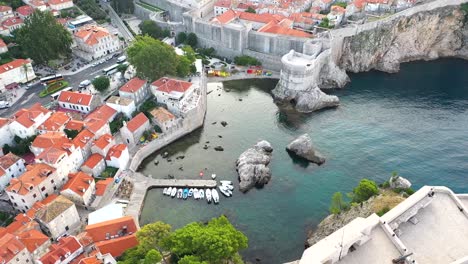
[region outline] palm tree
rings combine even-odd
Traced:
[[[28,73],[29,68],[30,70],[31,65],[30,63],[26,63],[22,65],[22,69],[24,72],[26,76],[26,82],[29,82]]]

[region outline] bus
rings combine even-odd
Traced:
[[[55,75],[50,75],[42,78],[41,77],[40,82],[45,85],[64,79],[62,75],[60,74],[53,74]]]
[[[104,69],[103,68],[103,73],[107,75],[109,72],[115,69],[119,66],[119,64],[115,64],[113,65],[108,67]]]
[[[52,99],[53,100],[57,100],[60,95],[62,91],[70,91],[74,88],[70,87],[66,87],[68,88],[65,88],[51,95],[50,95]]]

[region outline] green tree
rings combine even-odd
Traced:
[[[6,4],[16,10],[19,7],[25,5],[23,2],[24,1],[18,0],[9,0],[11,1],[6,1]]]
[[[189,45],[194,48],[197,46],[198,42],[198,38],[196,34],[194,33],[189,33],[187,36],[187,38],[185,42],[188,46]]]
[[[123,64],[119,64],[119,67],[118,65],[117,70],[123,74],[124,74],[128,67],[128,65]]]
[[[160,78],[166,75],[175,75],[177,71],[177,56],[173,48],[168,45],[148,36],[139,36],[128,49],[127,52],[129,62],[136,68],[137,75],[142,78],[151,80],[152,81]]]
[[[335,192],[332,197],[330,209],[330,213],[334,214],[338,214],[346,207],[346,203],[344,202],[343,197],[341,192]]]
[[[95,78],[92,82],[92,83],[95,89],[101,92],[102,92],[108,89],[110,85],[110,79],[104,76],[99,76],[101,77]]]
[[[178,264],[207,264],[209,263],[205,261],[201,261],[199,257],[191,255],[186,255],[178,261]]]
[[[256,13],[255,9],[253,9],[253,8],[249,6],[245,12],[252,13],[256,14],[254,13]]]
[[[155,264],[159,263],[162,259],[162,257],[160,253],[156,250],[154,249],[150,249],[152,250],[149,250],[144,259],[144,260],[143,264]]]
[[[3,154],[5,155],[10,152],[11,152],[11,148],[9,144],[5,144],[2,149],[3,150]]]
[[[144,226],[136,233],[137,238],[139,242],[139,247],[143,249],[146,252],[150,250],[158,247],[164,239],[166,239],[169,235],[172,227],[168,224],[159,221],[154,223],[148,224]]]
[[[79,131],[75,130],[64,129],[64,133],[66,134],[68,138],[73,139],[78,135]]]
[[[187,46],[182,47],[182,49],[185,53],[184,57],[185,55],[189,60],[191,63],[195,62],[196,58],[196,56],[195,52],[192,47],[187,45]]]
[[[72,38],[70,32],[57,22],[54,16],[49,11],[43,12],[35,9],[35,12],[25,20],[24,26],[17,30],[16,35],[17,42],[21,47],[26,56],[40,64],[44,64],[52,60],[58,59],[61,57],[71,55],[71,50]]]
[[[102,10],[98,4],[99,3],[94,0],[77,0],[77,5],[88,15],[95,20],[105,20],[107,16],[106,12]]]
[[[242,55],[244,56],[238,56],[234,58],[234,60],[235,64],[243,66],[253,65],[258,66],[256,65],[261,65],[261,62],[254,58],[246,55]]]
[[[126,250],[120,258],[119,262],[117,263],[122,264],[130,264],[141,263],[141,260],[145,259],[146,254],[147,253],[140,248],[141,247],[136,246],[136,247]]]
[[[118,14],[126,13],[127,14],[133,14],[134,12],[134,3],[133,1],[123,0],[115,0],[111,2],[111,3],[113,7]]]
[[[177,44],[181,44],[185,43],[187,38],[187,34],[185,32],[181,32],[177,34],[176,39]]]
[[[182,228],[175,231],[163,243],[165,247],[175,254],[180,257],[187,255],[191,255],[199,257],[200,261],[206,261],[209,263],[222,263],[235,257],[239,250],[247,248],[248,238],[239,231],[235,229],[225,216],[220,216],[222,217],[212,219],[205,225],[198,223],[191,223]]]
[[[148,35],[152,37],[157,39],[161,39],[170,35],[170,33],[168,30],[164,30],[156,24],[156,22],[152,20],[146,20],[141,23],[140,23],[139,27],[142,33],[142,35]]]
[[[177,75],[180,77],[184,77],[188,75],[191,71],[191,66],[192,64],[189,59],[185,56],[180,56],[178,57],[177,70]]]
[[[362,179],[359,184],[358,186],[353,189],[353,193],[351,194],[353,202],[359,203],[367,200],[371,197],[378,194],[379,192],[377,184],[373,181],[368,179]]]
[[[343,8],[346,8],[347,7],[347,3],[345,2],[337,2],[332,5],[334,5],[339,6]]]

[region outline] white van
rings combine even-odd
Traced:
[[[122,56],[117,58],[117,63],[121,63],[125,61],[127,58],[126,56]]]
[[[79,85],[79,88],[83,88],[89,86],[91,83],[91,81],[87,80],[82,81]]]
[[[7,108],[11,107],[10,106],[10,103],[6,101],[0,101],[0,109]]]

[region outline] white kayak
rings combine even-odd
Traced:
[[[228,190],[232,191],[234,188],[234,186],[230,185],[224,185],[223,183],[222,187],[226,188]]]
[[[181,199],[183,195],[183,190],[182,189],[178,189],[177,192],[177,198]]]
[[[233,185],[232,181],[227,181],[223,180],[219,182],[222,184],[225,185]]]
[[[168,188],[164,188],[163,191],[163,195],[167,195]]]
[[[204,199],[205,198],[204,191],[205,190],[201,189],[199,191],[199,199]]]
[[[188,192],[188,197],[192,197],[193,195],[193,188],[190,188]]]
[[[213,188],[211,191],[212,197],[215,204],[218,204],[219,200],[219,195],[217,191],[215,191],[217,190]]]
[[[211,190],[209,189],[207,189],[206,192],[206,198],[208,203],[210,203],[212,198],[211,194]]]
[[[193,195],[194,199],[198,200],[199,198],[199,190],[196,188],[194,188],[193,191]]]
[[[173,187],[171,192],[170,195],[173,199],[175,197],[177,193],[177,189],[174,187]]]
[[[170,196],[172,192],[172,189],[174,188],[170,187],[166,189],[168,190],[167,191],[166,194]]]

